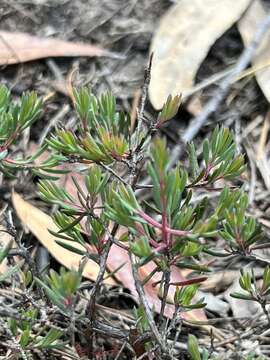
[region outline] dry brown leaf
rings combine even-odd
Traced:
[[[6,65],[30,61],[43,58],[52,57],[60,57],[83,56],[91,57],[96,56],[104,56],[109,52],[97,46],[78,42],[73,42],[65,41],[54,38],[42,38],[25,33],[14,32],[0,31],[0,65]]]
[[[175,95],[182,93],[183,95],[192,88],[196,74],[202,62],[205,58],[210,48],[219,37],[238,20],[251,1],[249,0],[203,0],[181,0],[180,2],[171,7],[161,20],[159,27],[153,39],[150,52],[154,52],[151,81],[149,89],[150,100],[156,109],[160,109],[169,94]]]
[[[243,17],[238,23],[238,28],[244,43],[247,48],[253,40],[255,31],[261,23],[267,14],[267,12],[264,8],[263,3],[259,0],[255,0],[247,11]],[[262,67],[270,64],[270,31],[269,29],[258,48],[255,56],[252,61],[253,67],[259,69]],[[270,70],[269,66],[256,71],[256,78],[258,83],[266,98],[270,103]]]
[[[189,101],[186,107],[186,108],[193,116],[197,116],[202,111],[203,107],[202,96],[200,94],[192,97]]]
[[[49,229],[58,232],[58,227],[54,223],[51,217],[26,201],[17,193],[12,193],[12,202],[18,216],[22,222],[22,224],[28,228],[58,262],[70,269],[73,268],[78,269],[82,256],[71,252],[65,249],[54,241],[57,239],[47,230]],[[95,280],[100,267],[93,261],[89,260],[85,266],[83,274],[87,279]],[[107,278],[106,283],[109,284],[116,284],[111,278]],[[71,245],[83,250],[81,245],[75,242]]]

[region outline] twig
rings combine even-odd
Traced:
[[[156,341],[159,346],[164,354],[166,354],[167,353],[166,344],[164,344],[163,339],[162,339],[154,320],[152,312],[146,299],[144,291],[140,280],[138,276],[134,255],[131,253],[129,253],[132,267],[132,271],[136,289],[141,302],[144,308],[151,330]]]
[[[160,317],[160,321],[163,319],[166,303],[167,298],[169,290],[170,284],[171,271],[170,270],[166,270],[164,273],[164,280],[161,284],[162,287],[163,285],[163,291],[161,303]]]
[[[104,323],[97,320],[95,320],[93,324],[93,330],[102,335],[106,337],[109,335],[110,337],[121,340],[127,341],[128,339],[128,331],[114,327],[108,325]]]
[[[105,275],[107,259],[108,259],[109,252],[113,243],[113,239],[116,234],[118,230],[119,226],[118,224],[115,224],[112,230],[111,235],[107,241],[105,245],[101,256],[100,257],[99,267],[100,266],[99,272],[97,276],[95,284],[90,294],[89,303],[88,301],[87,309],[88,317],[90,321],[91,326],[93,329],[93,325],[95,317],[95,313],[96,305],[95,307],[96,299],[100,291],[101,285]],[[92,339],[93,341],[93,337],[92,335],[89,350],[91,356],[92,354],[93,348]]]
[[[270,12],[257,29],[254,36],[253,40],[250,44],[242,53],[233,70],[224,79],[220,84],[220,86],[213,97],[206,104],[203,110],[199,115],[194,118],[184,133],[181,140],[185,143],[190,142],[197,134],[201,128],[206,122],[211,114],[215,112],[228,93],[231,85],[235,79],[248,65],[255,54],[257,49],[270,26]],[[172,152],[170,160],[169,167],[171,167],[176,163],[177,159],[181,156],[183,149],[182,145],[177,145]]]
[[[214,345],[215,349],[216,349],[225,345],[228,344],[247,338],[251,338],[252,335],[258,331],[263,329],[267,327],[268,326],[268,322],[264,322],[262,326],[262,324],[260,324],[255,328],[248,329],[247,331],[235,336],[233,336],[230,338],[228,338],[216,344],[214,342]]]
[[[113,176],[117,179],[122,183],[126,185],[128,185],[127,181],[126,181],[119,175],[110,167],[106,165],[101,162],[99,163],[98,163],[102,168],[109,172]]]
[[[47,65],[50,69],[54,76],[57,81],[61,83],[65,83],[65,79],[59,67],[56,62],[52,59],[49,59],[45,61]]]
[[[1,307],[0,310],[0,314],[1,318],[10,318],[15,319],[19,321],[23,320],[22,319],[22,317],[18,312],[11,308],[6,305],[4,306],[6,307]]]
[[[269,327],[270,325],[270,315],[266,308],[266,301],[260,301],[260,305],[263,311],[264,315],[265,315],[268,322]]]
[[[11,211],[9,210],[6,217],[7,227],[8,232],[14,239],[21,253],[20,254],[25,260],[29,266],[29,269],[34,277],[41,278],[40,274],[38,270],[35,262],[32,258],[27,248],[23,245],[21,241],[23,236],[23,231],[21,231],[18,235],[14,225]],[[39,294],[40,298],[47,299],[45,295],[44,290],[38,286],[37,291]]]
[[[49,132],[70,110],[70,106],[68,105],[66,105],[62,108],[61,108],[49,122],[42,132],[42,133],[39,139],[39,146],[41,146],[44,142]]]
[[[122,345],[115,358],[115,360],[119,360],[122,353],[124,349],[127,344],[127,342],[124,342]]]
[[[137,124],[136,134],[135,141],[136,141],[135,148],[137,147],[139,140],[142,128],[143,119],[144,115],[146,101],[148,93],[148,88],[150,83],[151,75],[151,71],[153,54],[150,54],[149,64],[145,71],[143,88],[142,89],[142,93],[141,98],[140,105],[137,118],[138,123]]]
[[[131,167],[130,182],[133,188],[136,185],[137,179],[139,175],[138,164],[142,159],[140,156],[140,149],[142,145],[142,142],[140,142],[140,138],[142,130],[145,108],[148,92],[148,88],[150,83],[152,62],[153,54],[151,54],[148,66],[145,71],[144,80],[142,91],[141,99],[137,117],[137,126],[134,139],[133,148],[131,151],[132,156],[131,163]],[[144,137],[144,142],[146,139]]]

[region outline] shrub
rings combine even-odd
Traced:
[[[158,130],[177,113],[181,100],[179,96],[169,97],[155,120],[151,121],[144,117],[144,98],[139,112],[135,130],[131,131],[130,117],[119,110],[114,97],[110,92],[97,97],[87,88],[73,90],[74,105],[78,121],[75,129],[66,129],[63,123],[51,133],[36,154],[20,159],[16,154],[16,144],[25,130],[33,125],[42,112],[42,102],[35,93],[26,93],[16,105],[11,101],[8,89],[2,86],[0,90],[0,169],[6,177],[16,178],[20,171],[28,171],[39,179],[38,188],[40,198],[58,208],[52,217],[60,230],[53,233],[59,245],[84,257],[79,271],[61,269],[59,274],[52,269],[45,280],[30,267],[30,272],[22,272],[23,286],[26,292],[38,288],[41,293],[28,297],[29,305],[19,306],[16,312],[8,312],[6,324],[7,333],[16,341],[17,350],[23,358],[33,350],[68,349],[68,344],[76,347],[79,343],[87,349],[89,355],[94,358],[93,338],[95,332],[102,333],[106,327],[96,316],[96,304],[104,279],[108,254],[112,245],[120,246],[128,252],[132,266],[134,280],[140,303],[135,312],[136,342],[126,336],[122,339],[138,358],[145,352],[154,358],[172,358],[175,351],[171,338],[183,313],[206,306],[204,300],[196,296],[198,288],[211,271],[211,267],[201,262],[204,255],[213,259],[220,257],[244,257],[254,259],[252,252],[263,238],[262,229],[253,218],[247,215],[248,198],[241,186],[236,186],[234,180],[241,182],[241,175],[246,169],[244,156],[237,154],[233,135],[229,129],[217,126],[209,139],[203,141],[201,155],[193,143],[187,144],[188,164],[180,162],[173,168],[170,164],[170,151],[166,140],[160,136]],[[231,294],[246,301],[257,301],[269,319],[266,307],[270,286],[268,266],[264,272],[262,285],[258,287],[253,275],[243,271],[239,282],[244,292]],[[80,311],[77,305],[82,296],[82,272],[85,261],[90,258],[100,266],[98,277],[91,289],[86,309]],[[74,198],[56,180],[70,171],[61,167],[65,163],[83,165],[84,185],[73,180],[79,199]],[[162,273],[161,280],[154,285],[159,288],[160,304],[158,319],[148,304],[144,289],[145,285],[157,273]],[[200,353],[197,339],[191,334],[188,343],[188,350],[192,360],[211,358],[206,350]],[[175,289],[173,303],[175,312],[170,326],[166,321],[164,313],[170,287]],[[183,281],[175,282],[171,280],[172,267],[191,269],[191,275]],[[154,270],[144,279],[139,278],[139,269],[149,262],[154,263]],[[15,254],[11,244],[1,250],[0,261]],[[17,267],[0,277],[2,285],[17,271]],[[220,194],[214,208],[209,195],[214,191]],[[51,314],[56,318],[48,326],[42,317]],[[35,162],[45,151],[49,152],[47,160]],[[198,190],[206,195],[199,201],[193,198]],[[223,239],[224,247],[218,249],[215,242],[219,238]],[[108,336],[119,338],[119,331],[109,331]],[[147,190],[147,199],[139,195]],[[86,345],[87,337],[92,341]],[[19,254],[25,257],[25,250]]]

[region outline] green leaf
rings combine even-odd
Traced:
[[[191,304],[191,302],[195,295],[199,287],[199,285],[195,284],[191,285],[189,285],[181,287],[182,288],[177,287],[176,290],[174,299],[175,303],[183,307],[189,307]]]
[[[201,360],[201,356],[200,354],[199,347],[197,339],[194,335],[190,334],[189,333],[188,340],[188,349],[189,355],[190,355],[192,360]]]
[[[162,111],[159,113],[156,127],[158,128],[159,127],[167,121],[174,117],[177,113],[181,102],[181,95],[177,95],[174,97],[173,97],[170,95],[169,95],[164,105],[163,106]]]
[[[201,251],[203,247],[202,245],[192,242],[187,242],[181,246],[179,250],[179,251],[182,256],[189,257],[198,255]]]
[[[268,266],[264,269],[263,278],[263,287],[262,287],[264,291],[267,290],[270,286],[270,267]]]
[[[18,330],[17,323],[15,319],[11,318],[9,318],[8,321],[8,325],[11,331],[14,336],[17,336]]]
[[[209,163],[209,157],[210,151],[209,140],[207,139],[205,139],[203,143],[203,156],[205,163],[206,167]]]
[[[10,92],[6,86],[2,85],[0,87],[0,113],[6,111],[8,107],[10,99]]]
[[[58,348],[63,346],[65,344],[63,343],[57,343],[56,340],[58,340],[63,334],[63,332],[57,329],[53,328],[51,328],[47,334],[46,335],[46,336],[39,340],[35,345],[36,348],[42,348],[40,349],[51,348]]]
[[[199,174],[200,171],[199,168],[196,152],[195,146],[193,142],[187,144],[187,148],[189,156],[189,160],[191,168],[192,179],[195,180]]]
[[[79,90],[78,90],[74,88],[73,90],[73,94],[75,101],[75,108],[77,112],[79,115],[80,119],[83,124],[83,128],[85,125],[90,126],[90,128],[94,126],[94,125],[96,114],[98,110],[98,105],[97,100],[93,94],[92,94],[90,89],[86,87],[83,87]]]
[[[0,265],[2,262],[7,256],[12,247],[13,241],[14,240],[10,240],[4,247],[0,248]]]
[[[107,93],[101,95],[99,102],[99,105],[100,113],[103,118],[107,118],[110,120],[114,119],[115,114],[116,110],[116,100],[114,96],[113,96],[111,92],[107,92]]]
[[[12,267],[5,272],[6,273],[0,274],[0,283],[3,282],[13,275],[18,272],[19,268],[19,267],[20,266],[16,265]]]
[[[47,285],[43,282],[37,278],[35,278],[35,282],[39,284],[45,291],[47,295],[54,305],[56,305],[65,315],[68,313],[68,309],[67,308],[64,304],[63,298],[61,297]]]
[[[5,151],[0,152],[0,161],[4,159],[5,159],[5,158],[8,154],[8,150],[3,150]]]
[[[248,295],[238,292],[233,292],[235,293],[231,293],[230,296],[238,299],[245,300],[254,300],[252,296]]]
[[[239,283],[242,289],[248,291],[248,292],[251,291],[251,277],[249,273],[247,272],[242,272],[242,275],[239,280]]]
[[[140,257],[144,257],[145,258],[150,256],[152,252],[151,248],[148,241],[146,237],[140,237],[135,243],[131,243],[130,246],[131,251],[136,255]]]
[[[56,243],[66,249],[76,254],[83,256],[86,254],[86,250],[82,250],[67,243],[60,240],[55,240]]]
[[[31,330],[27,329],[23,331],[20,337],[20,341],[19,341],[22,348],[25,348],[28,344],[30,340],[30,331]]]

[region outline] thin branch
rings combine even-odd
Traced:
[[[135,149],[138,146],[140,135],[141,134],[143,121],[145,108],[147,96],[148,94],[148,88],[150,83],[151,77],[151,70],[152,66],[153,52],[150,56],[148,67],[146,68],[144,76],[144,83],[142,89],[142,93],[141,98],[140,105],[137,118],[137,125],[135,141],[136,141],[135,145]]]
[[[99,266],[100,266],[98,275],[97,276],[96,281],[92,290],[90,294],[89,303],[88,301],[87,308],[88,317],[89,319],[91,324],[91,328],[93,328],[93,322],[94,324],[96,305],[95,307],[97,297],[99,295],[102,283],[103,282],[106,269],[106,265],[109,253],[110,250],[113,243],[113,239],[115,236],[118,230],[119,226],[118,224],[114,224],[111,234],[106,243],[103,250],[101,255],[100,258]],[[93,336],[92,335],[89,348],[91,357],[92,355],[93,350],[93,346],[92,342],[93,340]]]
[[[148,88],[150,83],[152,62],[153,54],[151,54],[150,57],[148,66],[145,71],[144,82],[142,90],[142,94],[137,119],[137,126],[134,140],[133,149],[131,149],[132,158],[130,162],[131,166],[130,182],[133,189],[137,183],[137,179],[140,173],[140,169],[138,169],[138,163],[144,158],[140,156],[140,150],[143,144],[140,140],[142,129],[144,116],[145,108],[148,92]],[[144,137],[144,141],[147,139]]]
[[[169,290],[170,284],[171,271],[170,270],[166,270],[164,273],[164,280],[162,286],[163,284],[163,291],[161,303],[160,318],[161,321],[163,319],[166,303],[167,298]]]
[[[43,144],[47,136],[51,129],[55,127],[60,120],[63,119],[66,114],[70,111],[70,107],[69,105],[65,105],[54,115],[46,126],[43,130],[39,138],[38,146],[44,145]]]
[[[119,175],[110,167],[101,162],[97,164],[100,165],[104,170],[108,171],[111,175],[117,179],[122,183],[125,185],[128,185],[128,182],[126,181]]]
[[[162,339],[154,320],[153,315],[145,295],[143,287],[139,278],[135,261],[135,256],[131,253],[130,252],[130,257],[132,268],[133,277],[135,282],[135,286],[139,297],[145,311],[151,330],[156,341],[163,353],[165,354],[167,353],[166,344],[164,344],[163,339]]]

